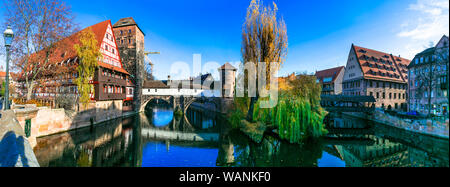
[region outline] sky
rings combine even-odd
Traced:
[[[274,0],[279,10],[278,14],[285,20],[287,26],[288,40],[288,55],[279,72],[279,76],[284,76],[294,72],[304,72],[313,73],[319,70],[346,65],[347,58],[352,44],[401,56],[410,59],[430,45],[430,42],[436,43],[444,34],[448,36],[449,32],[449,0],[317,0],[313,1],[299,0]],[[212,61],[221,64],[228,62],[235,64],[241,61],[241,37],[242,27],[250,0],[173,0],[169,1],[151,0],[129,1],[107,0],[66,0],[76,17],[75,21],[82,28],[92,25],[105,20],[110,20],[113,24],[123,17],[133,17],[145,34],[145,51],[159,51],[160,55],[151,55],[150,59],[154,64],[154,74],[157,79],[167,79],[172,67],[177,62],[186,62],[192,67],[194,54],[200,54],[202,65]],[[4,7],[3,2],[0,6],[0,28],[4,29]],[[215,73],[214,67],[202,71]],[[0,56],[0,65],[4,66],[4,57]],[[270,5],[272,1],[264,0],[265,4]]]

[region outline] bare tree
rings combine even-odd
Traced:
[[[15,32],[15,37],[11,49],[12,59],[11,64],[11,68],[19,73],[19,77],[24,80],[27,94],[27,100],[31,100],[31,95],[36,85],[38,85],[37,79],[44,73],[61,73],[56,69],[64,66],[52,66],[51,63],[60,63],[58,62],[52,62],[49,58],[53,55],[64,55],[62,54],[54,54],[55,50],[63,51],[68,48],[72,48],[72,46],[64,46],[57,42],[75,32],[76,26],[73,22],[73,17],[70,7],[60,0],[4,0],[6,23],[10,25]]]
[[[248,6],[247,14],[242,31],[242,48],[241,46],[242,59],[244,63],[254,63],[256,69],[259,69],[259,62],[264,62],[266,66],[264,69],[266,70],[266,80],[270,80],[270,76],[272,75],[271,68],[272,63],[277,63],[278,69],[284,61],[287,54],[287,50],[288,42],[286,25],[283,19],[278,17],[277,13],[278,9],[276,4],[274,2],[272,7],[263,5],[263,3],[258,0],[252,0],[249,7]],[[256,97],[251,97],[249,109],[247,115],[247,120],[253,121],[253,112],[255,103],[258,101],[259,95],[258,89],[256,92]],[[248,83],[248,75],[245,75],[245,83]],[[259,88],[257,84],[255,88]],[[258,80],[258,76],[256,80]]]
[[[446,82],[448,83],[448,67],[449,63],[448,54],[448,43],[446,46],[439,48],[433,48],[431,56],[425,57],[425,65],[416,68],[416,80],[419,80],[417,89],[416,94],[416,98],[422,99],[423,98],[427,99],[427,114],[429,115],[431,114],[432,102],[431,104],[432,97],[437,89],[441,89],[441,84],[440,86],[439,81],[444,75],[446,78]],[[448,93],[448,85],[445,89]],[[433,45],[431,42],[430,46],[432,47]],[[448,94],[447,95],[447,101],[448,99]]]

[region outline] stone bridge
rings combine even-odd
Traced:
[[[221,113],[226,113],[230,105],[233,101],[233,98],[222,97],[220,90],[193,89],[159,88],[143,88],[142,93],[140,111],[141,112],[145,111],[146,105],[153,100],[162,100],[166,102],[176,110],[182,110],[185,114],[187,110],[194,102],[201,103],[204,109]],[[211,104],[208,106],[215,106],[212,108],[202,104],[205,103]]]
[[[143,112],[147,104],[151,101],[155,99],[163,100],[170,104],[175,110],[180,109],[185,113],[191,104],[195,102],[202,103],[210,103],[214,105],[214,108],[208,107],[202,104],[201,107],[208,110],[222,113],[226,113],[233,102],[236,74],[237,69],[228,63],[226,63],[218,69],[220,76],[221,76],[219,81],[214,80],[211,74],[202,75],[196,78],[190,78],[190,80],[185,80],[171,81],[169,76],[166,84],[161,81],[144,81],[140,95],[139,112]],[[204,83],[210,83],[211,86],[204,86]]]

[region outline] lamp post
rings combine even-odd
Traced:
[[[9,109],[9,67],[10,49],[12,41],[14,37],[14,35],[13,31],[9,25],[6,30],[4,32],[4,37],[6,52],[6,77],[5,82],[6,80],[5,87],[5,103],[4,101],[5,106],[4,109],[7,110]]]

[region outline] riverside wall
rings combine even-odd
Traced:
[[[104,122],[129,115],[134,112],[122,113],[122,101],[118,100],[119,101],[104,101],[92,103],[88,106],[79,112],[70,111],[63,109],[53,109],[45,107],[25,106],[27,107],[13,109],[16,118],[22,129],[25,129],[26,120],[31,120],[31,136],[27,138],[33,148],[36,146],[36,138],[37,138],[69,131],[81,128],[88,127]]]
[[[39,167],[39,164],[33,151],[32,147],[27,139],[23,130],[15,116],[14,112],[10,110],[6,111],[1,111],[0,124],[0,167]]]

